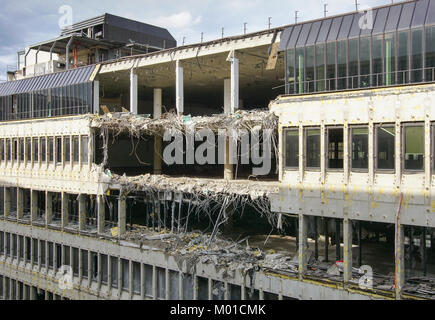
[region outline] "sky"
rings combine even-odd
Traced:
[[[180,46],[185,36],[185,44],[200,42],[202,32],[205,41],[220,38],[223,27],[225,36],[243,35],[245,22],[248,33],[267,29],[269,17],[271,17],[271,26],[275,27],[294,23],[295,10],[298,10],[298,22],[324,17],[324,4],[327,4],[328,15],[333,15],[355,10],[355,0],[184,0],[180,1],[172,0],[103,0],[46,0],[42,1],[30,0],[0,0],[0,80],[5,80],[7,66],[16,66],[17,51],[22,50],[27,46],[57,37],[60,33],[59,22],[64,14],[59,12],[61,7],[66,5],[72,7],[72,19],[73,23],[107,13],[113,14],[166,28],[174,37]],[[370,7],[391,3],[391,0],[358,0],[359,6]]]

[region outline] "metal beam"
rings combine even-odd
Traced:
[[[68,42],[66,47],[66,51],[65,58],[66,62],[65,66],[66,70],[69,70],[69,55],[70,47],[74,39],[74,36],[72,36]]]

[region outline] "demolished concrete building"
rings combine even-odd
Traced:
[[[435,67],[435,0],[416,0],[373,9],[374,28],[361,30],[358,21],[364,13],[356,12],[188,46],[161,46],[137,55],[119,57],[106,61],[88,59],[90,64],[80,67],[68,60],[63,71],[28,77],[21,69],[13,80],[0,85],[0,296],[4,299],[261,299],[433,299],[435,295],[434,242],[434,183]],[[255,174],[261,163],[254,160],[269,153],[271,163],[266,174]],[[175,142],[171,155],[181,149],[181,161],[168,162],[164,152]],[[93,44],[100,40],[92,39],[82,53],[95,54]],[[191,162],[197,153],[206,154],[204,163]],[[75,45],[75,36],[69,35],[67,51]],[[59,286],[59,279],[68,280],[71,286]],[[38,45],[39,50],[52,50],[50,45]],[[135,49],[148,46],[136,42]],[[160,31],[161,41],[169,38]]]

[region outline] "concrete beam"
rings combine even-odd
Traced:
[[[138,113],[138,81],[137,70],[133,67],[130,71],[130,112],[137,115]]]
[[[154,174],[158,175],[162,173],[162,137],[155,135],[154,138]],[[160,119],[162,114],[162,89],[156,88],[154,90],[153,114],[153,118],[156,119]]]
[[[183,69],[180,65],[180,60],[177,60],[176,63],[176,105],[177,113],[179,114],[183,114],[184,112],[184,74]]]
[[[400,300],[401,298],[402,290],[405,283],[405,257],[404,234],[404,226],[399,223],[396,224],[395,245],[395,289],[396,299]]]

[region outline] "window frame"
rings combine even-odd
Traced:
[[[299,140],[300,136],[299,127],[284,127],[283,130],[283,169],[287,171],[298,171],[299,169],[299,159],[301,155],[300,150]],[[287,166],[287,160],[286,153],[287,155],[286,133],[289,131],[295,131],[297,132],[298,142],[298,165],[296,166]]]
[[[370,148],[369,148],[371,136],[370,138],[370,131],[369,124],[359,124],[357,125],[350,125],[348,128],[348,140],[349,160],[348,158],[349,164],[349,170],[350,172],[363,173],[368,173],[370,165],[369,164],[370,158],[369,153],[370,155]],[[367,129],[368,133],[367,132],[368,140],[368,157],[367,155],[368,160],[367,169],[357,168],[353,168],[352,163],[352,153],[353,151],[352,147],[353,139],[353,129]]]
[[[321,147],[322,131],[321,126],[308,126],[303,128],[303,130],[304,138],[303,136],[304,146],[303,155],[304,159],[303,163],[304,167],[304,171],[315,172],[319,172],[321,171],[322,163],[322,154]],[[319,167],[309,167],[307,164],[308,156],[307,158],[308,154],[307,150],[308,146],[307,140],[308,138],[307,131],[310,130],[319,130],[319,144],[320,142],[319,149],[320,147],[319,154]]]
[[[325,126],[325,153],[324,157],[325,165],[325,170],[329,172],[344,172],[344,160],[345,156],[344,147],[344,138],[345,130],[344,126],[340,125],[334,125],[328,126],[329,125]],[[329,130],[331,129],[342,129],[343,133],[343,168],[329,168]]]
[[[400,158],[401,164],[401,169],[403,173],[412,174],[412,173],[416,174],[420,173],[420,174],[425,172],[425,166],[426,152],[425,143],[426,139],[425,134],[425,122],[423,121],[418,121],[416,122],[407,122],[401,123],[401,160]],[[409,127],[421,127],[423,130],[423,168],[421,169],[406,169],[405,166],[405,162],[406,140],[406,131],[405,129]]]
[[[396,158],[397,156],[395,150],[396,152],[396,138],[395,136],[394,151],[394,169],[382,169],[378,168],[378,129],[381,127],[392,127],[395,131],[396,127],[396,123],[390,123],[390,122],[385,124],[381,123],[378,123],[374,124],[374,151],[373,155],[374,165],[374,172],[376,173],[391,174],[395,174],[396,172]]]

